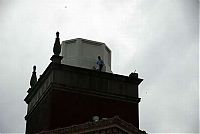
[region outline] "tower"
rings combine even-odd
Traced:
[[[113,74],[111,70],[111,50],[103,43],[102,43],[79,38],[62,42],[62,51],[61,48],[58,31],[56,34],[57,35],[53,50],[54,54],[51,58],[51,62],[37,81],[37,79],[35,71],[35,66],[31,80],[31,88],[29,88],[25,101],[28,105],[27,115],[25,116],[26,122],[26,134],[31,134],[47,130],[51,130],[56,128],[60,128],[77,124],[89,121],[93,116],[97,116],[101,118],[110,118],[117,115],[122,119],[132,124],[139,129],[139,113],[138,105],[140,101],[138,97],[138,86],[142,81],[135,72],[128,76]],[[96,55],[100,55],[105,62],[105,67],[103,73],[92,68],[95,63]],[[60,56],[61,50],[62,52],[62,56]]]

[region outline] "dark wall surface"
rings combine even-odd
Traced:
[[[45,97],[41,100],[37,106],[30,114],[26,120],[27,120],[26,125],[26,134],[34,134],[41,131],[46,130],[50,130],[51,111],[52,103],[52,98],[51,93],[47,93]]]
[[[134,126],[138,128],[139,127],[138,110],[138,104],[129,102],[122,101],[111,99],[100,97],[98,95],[94,96],[83,94],[74,93],[63,90],[53,89],[41,100],[39,105],[36,107],[27,120],[26,131],[27,134],[32,134],[38,132],[40,132],[46,130],[51,130],[56,128],[60,128],[73,125],[80,124],[86,122],[91,121],[93,116],[98,116],[101,118],[99,119],[105,118],[109,118],[113,117],[117,115],[122,119],[128,122],[133,124]]]
[[[64,127],[72,125],[79,124],[86,122],[91,121],[91,120],[93,116],[99,116],[101,120],[101,118],[109,118],[113,117],[117,115],[122,119],[130,123],[131,123],[138,128],[139,127],[138,114],[138,104],[134,103],[126,102],[95,96],[94,96],[83,94],[72,93],[64,91],[58,90],[54,90],[52,93],[53,96],[52,101],[52,108],[51,127],[52,128]]]

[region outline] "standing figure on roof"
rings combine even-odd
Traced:
[[[98,66],[97,70],[101,72],[104,65],[104,63],[100,56],[98,56],[97,64]]]

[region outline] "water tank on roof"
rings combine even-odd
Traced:
[[[93,69],[97,68],[97,64],[96,63],[98,58],[96,57],[100,56],[103,60],[105,65],[104,66],[102,70],[103,71],[112,73],[111,72],[111,50],[107,47],[105,43],[98,42],[84,39],[80,38],[76,38],[78,39],[74,39],[63,41],[61,45],[62,51],[61,53],[63,57],[62,62],[62,64],[66,64],[68,65],[80,67],[89,69]]]

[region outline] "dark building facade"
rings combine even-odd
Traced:
[[[56,41],[54,45],[54,54],[51,59],[52,61],[37,81],[35,70],[34,68],[33,74],[31,80],[31,87],[28,91],[28,95],[26,96],[25,100],[28,105],[27,115],[25,116],[26,122],[26,134],[32,134],[50,130],[58,128],[62,128],[70,126],[87,122],[95,115],[101,118],[109,118],[113,117],[117,115],[122,119],[130,123],[139,129],[139,111],[138,107],[140,100],[138,97],[138,86],[142,81],[142,79],[138,78],[137,74],[133,72],[130,76],[126,76],[105,72],[101,72],[94,70],[61,64],[62,56],[59,56],[60,50],[59,34],[57,34]]]
[[[131,124],[123,120],[116,116],[115,117],[103,119],[101,120],[92,121],[81,124],[71,126],[62,128],[58,128],[53,130],[47,131],[43,131],[36,134],[146,134],[146,132],[140,130]]]

